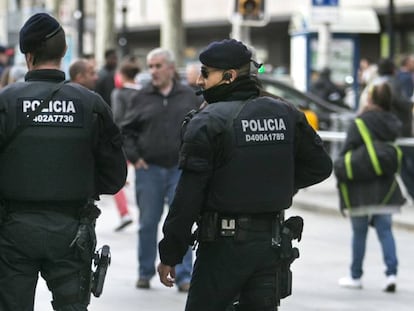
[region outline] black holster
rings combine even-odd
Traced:
[[[89,200],[87,204],[83,207],[80,213],[80,220],[78,230],[75,237],[69,246],[79,253],[80,257],[87,262],[91,263],[95,253],[96,243],[97,243],[95,231],[95,226],[96,220],[99,216],[101,212],[97,206],[95,205],[93,200]],[[85,302],[89,302],[90,298],[92,283],[92,269],[90,265],[89,270],[84,272],[81,284],[80,295]]]
[[[203,213],[199,222],[199,226],[197,232],[197,236],[196,238],[198,242],[211,242],[216,240],[218,232],[218,213],[216,212],[206,212],[204,213]]]
[[[70,245],[70,247],[75,247],[81,254],[86,256],[91,259],[94,253],[96,245],[96,241],[95,226],[96,220],[101,212],[91,199],[83,208],[80,213],[80,221],[77,233]]]
[[[296,216],[294,216],[285,221],[280,228],[278,239],[279,243],[274,245],[277,250],[278,255],[277,257],[278,263],[277,276],[277,296],[279,300],[291,295],[292,293],[292,273],[290,269],[290,266],[296,258],[299,258],[299,252],[298,248],[292,246],[292,240],[296,239],[300,241],[303,229],[303,218]]]

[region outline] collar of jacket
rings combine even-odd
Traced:
[[[242,76],[235,79],[231,84],[221,84],[210,88],[203,91],[204,98],[209,104],[213,104],[217,102],[227,101],[231,101],[244,100],[258,96],[260,91],[257,82],[249,76]]]
[[[171,90],[167,96],[162,95],[162,93],[161,93],[157,87],[156,87],[151,83],[141,89],[141,92],[145,92],[149,93],[158,94],[164,96],[162,97],[167,97],[171,95],[172,94],[176,93],[182,89],[182,84],[178,82],[175,80],[173,80],[173,86]]]
[[[40,80],[45,81],[60,82],[65,80],[65,73],[62,71],[54,69],[40,69],[38,70],[33,70],[26,73],[25,77],[25,81],[38,81]]]

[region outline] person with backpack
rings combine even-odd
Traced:
[[[398,263],[395,241],[392,230],[392,213],[397,210],[405,201],[396,178],[402,159],[402,153],[400,148],[391,144],[400,134],[402,127],[400,120],[391,112],[392,91],[388,83],[383,82],[373,86],[369,92],[367,104],[348,130],[346,139],[340,155],[334,162],[334,171],[338,182],[341,210],[349,213],[352,229],[352,257],[350,269],[350,276],[339,279],[339,285],[348,288],[362,288],[363,264],[368,230],[370,226],[375,228],[382,249],[385,266],[386,283],[384,288],[385,292],[395,292]]]

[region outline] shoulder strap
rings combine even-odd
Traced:
[[[226,126],[227,130],[231,131],[233,126],[234,120],[238,117],[242,110],[245,106],[249,100],[250,98],[249,99],[242,101],[241,100],[238,107],[237,107],[232,115],[232,117],[228,119]]]
[[[36,109],[28,113],[26,119],[24,119],[16,129],[11,134],[0,148],[0,152],[3,152],[18,135],[26,128],[41,111],[44,107],[46,107],[49,102],[53,97],[59,90],[67,81],[65,80],[56,84],[52,89],[48,96],[42,101],[40,105],[36,107]]]
[[[371,162],[372,165],[377,176],[381,176],[383,173],[382,169],[375,150],[370,133],[364,122],[361,118],[356,118],[355,121],[361,136],[366,146]]]

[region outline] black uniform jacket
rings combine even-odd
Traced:
[[[245,92],[250,85],[240,81],[244,88],[236,89],[232,95],[219,102],[211,103],[191,120],[186,130],[180,156],[180,167],[184,170],[178,184],[175,197],[163,228],[164,238],[159,245],[161,263],[173,266],[180,262],[190,242],[192,226],[204,210],[214,210],[220,213],[237,215],[238,211],[244,214],[266,213],[277,212],[290,206],[292,197],[297,190],[321,181],[331,175],[332,163],[323,146],[321,139],[310,126],[302,112],[286,102],[266,97],[256,97],[259,92]]]
[[[124,186],[127,172],[125,156],[122,147],[122,140],[118,127],[114,124],[110,108],[99,95],[77,84],[71,83],[64,83],[54,96],[24,129],[4,148],[6,143],[29,113],[35,110],[43,100],[48,97],[57,84],[65,80],[65,74],[58,70],[45,69],[31,71],[26,74],[25,81],[10,85],[0,92],[0,195],[3,199],[23,201],[66,201],[83,200],[105,194],[114,194]]]

